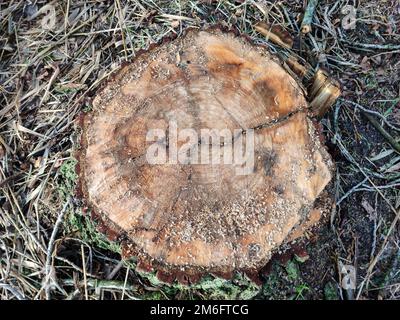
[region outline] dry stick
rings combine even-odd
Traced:
[[[5,269],[4,267],[0,268],[0,274],[2,278],[0,279],[5,279],[9,276],[11,268],[10,255],[9,251],[8,253],[8,248],[5,242],[0,238],[0,244],[3,246],[0,246],[0,248],[4,253],[2,259],[6,264],[6,265]]]
[[[354,48],[361,48],[375,50],[400,50],[400,45],[392,44],[379,44],[361,43],[357,43],[344,40],[344,42],[350,45]]]
[[[82,261],[82,265],[84,280],[85,298],[85,300],[88,300],[88,293],[87,282],[86,267],[86,263],[85,258],[84,247],[82,243],[81,246],[81,251]]]
[[[287,49],[291,49],[293,45],[292,41],[286,39],[282,39],[282,37],[278,34],[272,30],[272,26],[268,26],[267,24],[263,23],[259,23],[254,26],[254,29],[263,35],[267,38],[267,41],[270,40],[274,43],[279,46]]]
[[[127,46],[126,45],[124,29],[122,24],[122,20],[121,5],[119,0],[117,0],[116,3],[116,8],[118,19],[119,24],[120,24],[122,40],[123,47],[124,49],[125,59],[128,60]]]
[[[0,281],[0,288],[2,288],[10,292],[19,300],[26,300],[24,296],[18,289],[13,287],[14,286],[8,285],[10,284],[2,283]]]
[[[310,33],[312,29],[311,26],[315,11],[318,4],[318,0],[309,0],[304,16],[301,27],[301,32],[304,34]]]
[[[87,279],[86,285],[91,288],[107,290],[117,290],[121,291],[125,289],[125,293],[127,291],[135,291],[138,289],[137,286],[128,284],[124,281],[112,280],[105,280]],[[64,279],[66,280],[62,280],[64,285],[67,286],[75,286],[76,284],[74,280],[75,279]],[[83,286],[84,284],[79,282],[78,286]]]
[[[113,269],[110,273],[110,274],[107,275],[106,279],[108,280],[112,280],[118,272],[123,266],[124,263],[123,260],[119,261],[118,263]]]
[[[84,270],[72,262],[67,259],[56,255],[55,258],[55,259],[63,262],[67,264],[72,268],[77,271],[83,274]],[[88,272],[86,272],[86,275],[93,278],[98,278],[100,277],[96,275]]]
[[[336,203],[337,207],[339,205],[348,197],[353,193],[369,179],[365,178],[363,180],[354,186],[341,197]]]
[[[388,121],[383,115],[378,112],[371,110],[368,109],[359,104],[349,100],[341,98],[339,98],[339,101],[350,104],[366,113],[374,115],[378,117],[384,121],[384,123],[392,129],[398,131],[400,131],[400,128],[395,126]]]
[[[4,140],[0,134],[0,144],[4,146],[3,147],[7,150],[5,151],[12,154],[16,154],[15,153],[11,148]]]
[[[60,70],[58,66],[56,65],[57,66],[52,65],[51,67],[52,67],[54,71],[49,81],[44,94],[43,95],[38,107],[39,109],[42,105],[47,99],[50,92],[51,87],[58,76],[60,72]]]
[[[5,179],[0,181],[0,188],[1,188],[6,185],[13,181],[14,180],[24,174],[21,172],[16,174],[15,174],[6,178]]]
[[[124,283],[123,292],[122,290],[121,300],[125,299],[124,298],[126,287],[129,273],[130,269],[130,266],[128,265],[126,272]]]
[[[54,246],[55,239],[60,225],[61,225],[63,218],[66,212],[71,199],[69,198],[65,204],[64,205],[57,219],[52,232],[49,242],[47,250],[47,254],[45,268],[45,282],[46,288],[45,286],[46,299],[49,300],[50,298],[50,287],[48,284],[48,282],[50,278],[51,262],[52,254]]]
[[[392,147],[393,149],[399,153],[400,153],[400,144],[384,129],[374,117],[367,113],[363,111],[360,112],[371,122],[371,123],[380,133],[387,141]]]

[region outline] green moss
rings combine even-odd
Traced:
[[[92,105],[88,104],[85,104],[82,109],[82,110],[84,113],[88,113],[88,112],[92,111]]]
[[[56,86],[54,89],[55,92],[59,94],[72,94],[76,92],[78,92],[83,88],[74,88],[63,86],[59,85],[61,86]]]
[[[331,282],[329,282],[325,285],[324,290],[324,296],[326,300],[339,300],[339,298],[336,286]]]
[[[284,264],[273,262],[271,271],[265,278],[261,294],[258,298],[280,300],[282,299],[299,300],[309,299],[313,292],[313,291],[309,284],[303,279],[300,268],[300,264],[294,259]]]
[[[279,279],[278,274],[275,269],[273,272],[266,277],[266,281],[264,282],[262,290],[263,296],[268,297],[274,297],[276,294],[278,290],[279,286]],[[278,267],[274,265],[274,269]]]
[[[73,233],[78,235],[82,240],[93,246],[103,249],[111,251],[115,253],[121,254],[121,248],[120,244],[111,241],[103,234],[97,230],[96,224],[90,217],[90,215],[83,215],[80,210],[78,210],[69,213],[67,221],[65,226],[69,233]]]
[[[299,277],[299,269],[297,263],[293,261],[290,261],[286,264],[285,269],[286,271],[290,280],[297,280]]]
[[[151,285],[160,289],[165,295],[163,298],[175,298],[179,294],[179,298],[192,299],[196,297],[208,299],[228,300],[235,299],[246,300],[251,299],[258,295],[260,291],[260,287],[259,287],[241,273],[237,273],[232,280],[227,280],[209,275],[202,278],[198,283],[188,286],[182,285],[176,282],[169,285],[160,282],[154,273],[140,273],[140,276],[150,282]]]
[[[81,209],[79,208],[69,212],[65,223],[65,229],[67,233],[72,233],[76,234],[84,241],[96,247],[108,250],[117,253],[121,253],[121,248],[119,244],[109,241],[105,235],[97,231],[96,223],[90,219],[90,214],[83,215]],[[62,165],[60,166],[58,174],[59,174],[57,182],[59,195],[62,201],[66,201],[67,198],[75,194],[78,178],[76,171],[77,160],[71,157],[70,159],[64,161]]]
[[[297,285],[295,288],[295,295],[293,297],[294,300],[305,300],[304,294],[305,295],[309,290],[310,292],[310,288],[305,284],[304,283]]]
[[[74,195],[78,179],[78,174],[77,176],[76,170],[77,160],[71,157],[70,159],[64,161],[60,167],[58,172],[59,174],[59,178],[57,183],[58,185],[57,189],[62,200],[64,201],[70,196]]]

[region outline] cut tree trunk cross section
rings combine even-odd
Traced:
[[[182,36],[153,47],[137,56],[131,63],[121,68],[93,100],[93,110],[84,115],[82,127],[82,148],[79,156],[81,188],[87,205],[100,219],[106,231],[122,243],[125,256],[136,255],[141,264],[172,273],[183,272],[189,276],[205,272],[228,273],[237,270],[257,270],[264,266],[281,245],[300,236],[320,219],[321,213],[315,203],[320,198],[332,177],[333,164],[309,113],[309,106],[300,85],[282,66],[281,62],[264,47],[255,45],[245,38],[217,29],[204,30],[189,30]],[[243,152],[250,151],[248,161],[237,162],[234,155],[229,162],[225,156],[234,154],[235,144],[242,144]],[[203,133],[211,130],[227,134],[223,140],[205,138]],[[179,161],[189,155],[199,155],[194,161]],[[149,159],[149,151],[155,151],[156,162]],[[185,140],[178,139],[182,132],[187,133],[189,138]],[[251,137],[254,143],[252,148],[247,144]]]

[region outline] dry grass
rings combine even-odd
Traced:
[[[302,266],[305,280],[310,287],[308,298],[323,298],[323,288],[327,282],[332,283],[341,297],[398,299],[400,295],[400,244],[398,220],[400,216],[400,156],[395,144],[399,142],[400,122],[400,1],[359,1],[357,29],[345,31],[341,27],[341,8],[352,1],[319,1],[312,32],[303,38],[298,38],[304,1],[287,1],[283,3],[272,1],[161,1],[157,0],[77,1],[0,1],[0,295],[1,299],[76,299],[196,298],[223,297],[216,281],[195,288],[168,288],[157,285],[134,272],[134,262],[121,262],[117,247],[113,249],[106,243],[87,235],[88,226],[80,227],[87,222],[79,214],[79,200],[73,196],[74,175],[72,153],[77,144],[76,120],[79,113],[89,108],[91,94],[107,76],[123,62],[132,59],[137,51],[171,33],[179,33],[187,27],[218,23],[234,28],[269,46],[272,52],[280,51],[254,30],[254,22],[261,21],[282,25],[297,41],[297,53],[315,66],[320,65],[328,69],[341,81],[344,91],[343,97],[323,120],[330,150],[337,162],[336,195],[338,206],[331,220],[329,249],[328,258],[323,259],[319,249],[311,250],[311,261]],[[340,278],[337,268],[339,261],[356,266],[358,273],[358,287],[355,293],[343,292],[337,284]],[[326,275],[309,275],[307,271],[321,258]],[[228,297],[245,298],[248,287],[245,282],[234,282],[237,294]],[[56,19],[54,27],[44,17],[55,8]],[[264,287],[258,298],[276,298]],[[280,296],[290,296],[290,285],[281,289]]]

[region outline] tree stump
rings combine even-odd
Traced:
[[[138,55],[133,62],[121,68],[94,98],[92,111],[84,115],[82,127],[82,149],[79,157],[81,189],[87,205],[100,219],[107,233],[123,243],[125,256],[137,255],[140,268],[161,270],[165,279],[172,280],[180,274],[192,277],[205,272],[229,274],[236,270],[250,271],[262,268],[281,244],[299,237],[321,218],[321,210],[314,205],[332,178],[333,163],[309,114],[309,106],[304,93],[296,80],[282,67],[282,63],[266,49],[232,33],[213,30],[190,30],[178,38],[163,42]],[[254,143],[252,164],[228,160],[235,143],[244,144],[252,134]],[[203,138],[203,130],[226,134],[223,139]],[[194,139],[179,139],[180,133],[187,129],[199,135]],[[211,147],[196,159],[186,157],[205,147]],[[166,161],[149,161],[149,149]],[[158,133],[150,142],[149,132]],[[178,154],[170,153],[171,149],[178,149]],[[177,142],[172,140],[173,134],[178,136]]]

